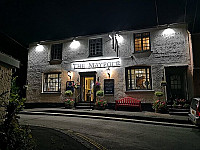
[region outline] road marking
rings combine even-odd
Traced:
[[[106,148],[100,144],[88,137],[82,134],[69,129],[57,128],[56,129],[63,132],[63,131],[67,131],[65,132],[64,133],[68,132],[67,133],[75,136],[80,138],[89,143],[97,149],[100,150],[107,150],[107,148]]]
[[[76,114],[72,114],[56,113],[40,112],[28,112],[24,111],[25,113],[30,114],[37,114],[52,115],[68,116],[73,117],[82,117],[89,118],[104,119],[110,120],[123,121],[133,122],[142,123],[154,124],[161,125],[173,126],[182,127],[189,127],[196,128],[196,126],[191,124],[184,124],[174,123],[164,122],[154,121],[144,120],[134,119],[124,118],[114,117],[100,116],[88,115]]]
[[[97,149],[102,150],[107,150],[105,147],[91,139],[87,137],[86,136],[79,133],[75,133],[75,135],[80,137],[81,138],[85,140],[97,148]]]

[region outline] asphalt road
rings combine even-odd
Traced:
[[[200,141],[199,143],[200,135],[200,129],[192,128],[175,127],[169,126],[157,125],[138,123],[118,121],[85,118],[71,117],[58,116],[36,115],[25,115],[21,114],[20,124],[24,124],[45,126],[50,128],[54,128],[69,132],[70,131],[74,131],[75,135],[79,138],[83,138],[83,137],[89,141],[93,141],[90,143],[95,143],[95,145],[102,145],[103,148],[114,150],[175,150],[200,150]]]

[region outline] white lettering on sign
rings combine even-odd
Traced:
[[[118,58],[114,58],[116,59],[103,59],[97,60],[93,61],[95,60],[90,60],[76,61],[72,63],[72,68],[75,69],[90,69],[103,68],[116,67],[120,67],[121,63],[121,60]]]

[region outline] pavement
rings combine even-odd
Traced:
[[[194,125],[190,124],[192,123],[188,121],[188,115],[184,116],[167,114],[158,113],[146,111],[139,112],[127,111],[117,111],[109,109],[103,110],[83,109],[66,109],[63,107],[59,107],[61,108],[40,108],[24,109],[21,113],[21,114],[44,115],[64,116],[78,117],[98,119],[103,119],[121,121],[127,121],[134,122],[147,123],[154,124],[169,125],[178,126],[189,127],[193,127]]]
[[[97,119],[102,119],[120,121],[133,122],[159,125],[172,126],[191,128],[196,128],[196,126],[192,125],[188,120],[188,116],[184,116],[165,114],[158,113],[145,111],[140,112],[126,111],[117,111],[108,109],[104,110],[82,109],[66,109],[63,107],[59,107],[61,108],[39,108],[25,109],[19,114],[36,115],[51,115],[56,116],[77,117]],[[58,131],[55,129],[51,129],[44,127],[32,127],[32,131],[33,137],[36,137],[36,140],[41,142],[36,142],[38,146],[36,148],[37,150],[50,149],[48,150],[55,149],[81,149],[105,149],[103,148],[98,148],[101,146],[96,146],[92,148],[91,143],[81,137],[73,136],[76,134],[71,134],[68,132],[62,132]],[[82,141],[79,140],[82,139]]]

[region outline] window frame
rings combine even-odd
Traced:
[[[62,61],[62,55],[63,47],[63,43],[58,43],[56,44],[52,44],[51,47],[50,57],[50,61],[54,61],[57,60]],[[57,59],[58,56],[54,56],[57,55],[54,53],[60,53],[59,55],[59,59],[58,57]],[[61,46],[61,48],[60,49],[56,49],[57,47],[55,46]]]
[[[140,33],[134,33],[133,38],[134,36],[134,51],[135,53],[139,53],[151,51],[151,45],[150,32],[144,32]],[[143,46],[143,41],[144,43],[143,38],[145,38],[148,37],[149,39],[149,49],[145,50]],[[136,42],[135,41],[136,39],[140,39],[141,41],[140,45],[141,43],[141,50],[137,50],[136,52]],[[135,36],[140,34],[141,35],[140,38],[138,38]],[[148,34],[148,36],[146,35],[144,34]]]
[[[126,87],[126,91],[140,91],[144,90],[142,91],[146,90],[144,91],[152,90],[152,79],[151,70],[151,66],[133,66],[131,67],[126,67],[125,70],[125,75]],[[131,70],[134,69],[145,69],[145,82],[148,81],[147,69],[149,69],[149,76],[150,88],[146,87],[148,88],[142,89],[133,89],[132,82],[132,77]],[[130,70],[130,82],[129,84],[128,77],[128,70]],[[128,89],[128,85],[130,84],[130,89]]]
[[[88,43],[89,47],[89,57],[94,57],[103,56],[103,39],[101,38],[95,38],[93,39],[89,39]],[[99,54],[97,54],[97,42],[95,42],[95,49],[94,49],[96,54],[91,54],[92,49],[91,48],[91,41],[93,40],[98,41],[96,40],[101,40],[101,53]]]
[[[42,89],[43,93],[61,93],[61,72],[51,72],[47,73],[44,73],[43,76],[43,82],[42,80],[43,84],[41,85],[43,85]],[[57,78],[58,82],[53,82],[56,84],[58,84],[58,90],[56,91],[51,91],[45,90],[45,85],[47,90],[49,88],[49,84],[48,79],[49,79],[49,75],[53,75],[51,74],[56,74],[59,76]],[[56,86],[53,87],[56,88]],[[54,79],[56,79],[55,77]],[[47,83],[46,81],[47,79]]]

